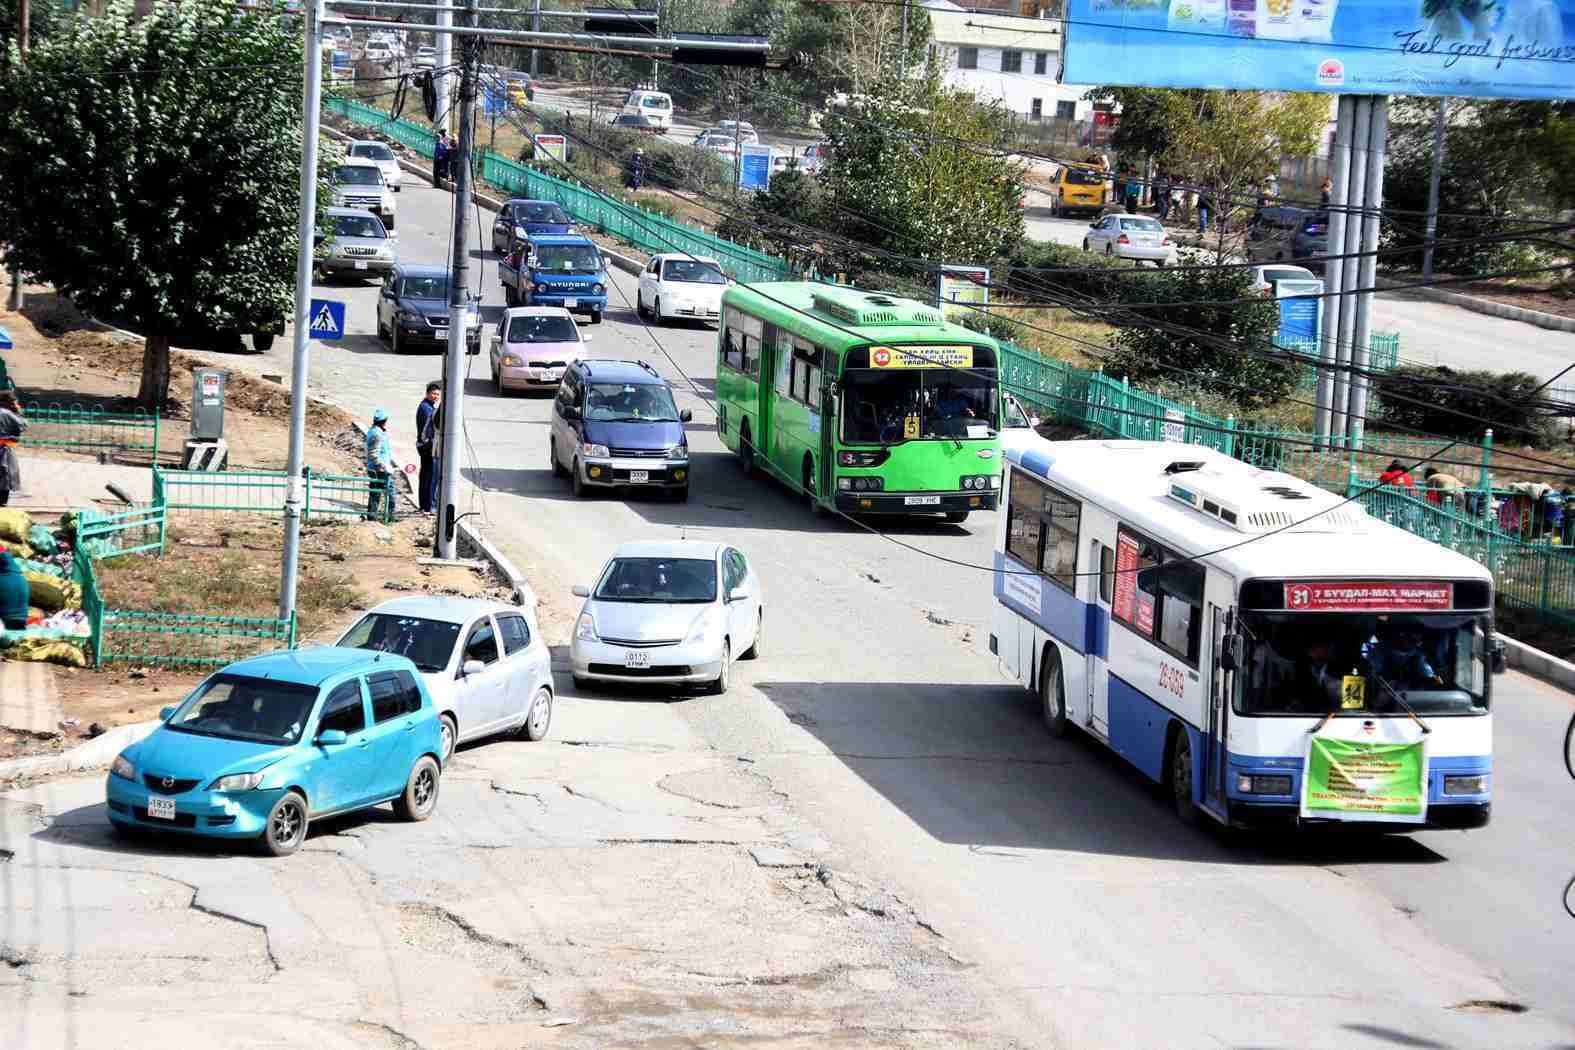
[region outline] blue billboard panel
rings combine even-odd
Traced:
[[[1350,94],[1403,94],[1562,99],[1575,98],[1575,0],[1069,0],[1063,80],[1072,84],[1332,92]]]
[[[771,172],[771,162],[772,150],[770,146],[758,146],[746,145],[741,148],[739,174],[740,186],[746,189],[763,190],[767,189]]]

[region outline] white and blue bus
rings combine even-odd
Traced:
[[[1203,815],[1236,827],[1343,821],[1459,828],[1485,825],[1491,804],[1492,579],[1481,564],[1369,517],[1363,508],[1287,474],[1262,471],[1208,448],[1178,443],[1088,440],[1038,443],[1011,449],[996,548],[991,648],[1005,671],[1038,696],[1050,732],[1063,736],[1073,725],[1108,746],[1172,794],[1178,813],[1189,822]],[[1351,749],[1407,748],[1421,759],[1412,765],[1411,808],[1371,802],[1360,763],[1327,762],[1329,739]],[[1303,782],[1314,738],[1321,743],[1315,799],[1329,799],[1328,781],[1368,800],[1348,807],[1309,801]]]

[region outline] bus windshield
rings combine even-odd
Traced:
[[[994,438],[998,428],[997,389],[993,370],[930,368],[849,368],[843,373],[842,434],[843,442],[889,444],[914,439]]]
[[[1466,715],[1486,713],[1489,699],[1488,625],[1484,617],[1470,614],[1409,615],[1395,614],[1246,612],[1240,617],[1246,656],[1238,676],[1235,709],[1241,715],[1292,715],[1315,718],[1329,713],[1403,715],[1407,707],[1421,715]]]

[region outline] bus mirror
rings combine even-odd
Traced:
[[[1243,661],[1244,647],[1243,639],[1238,635],[1230,635],[1225,638],[1223,647],[1219,655],[1219,664],[1222,670],[1233,672],[1240,669]]]
[[[1506,645],[1502,638],[1496,635],[1490,636],[1489,647],[1489,660],[1491,672],[1495,674],[1505,673],[1507,666],[1507,660]]]

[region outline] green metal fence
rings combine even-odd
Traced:
[[[87,450],[114,450],[156,453],[160,435],[160,415],[156,412],[113,413],[91,406],[28,402],[22,407],[29,426],[21,438],[22,444],[31,446]]]
[[[94,510],[75,511],[75,542],[78,550],[84,550],[93,558],[164,550],[166,537],[166,507],[157,499],[150,505],[116,513],[104,513]]]
[[[244,513],[274,515],[283,513],[289,486],[288,475],[282,471],[240,471],[215,473],[154,469],[154,499],[172,512],[217,514]],[[321,475],[308,472],[305,476],[303,518],[308,521],[315,517],[358,517],[367,513],[372,490],[381,492],[379,519],[385,523],[393,521],[394,487],[392,476],[377,481],[366,475]]]

